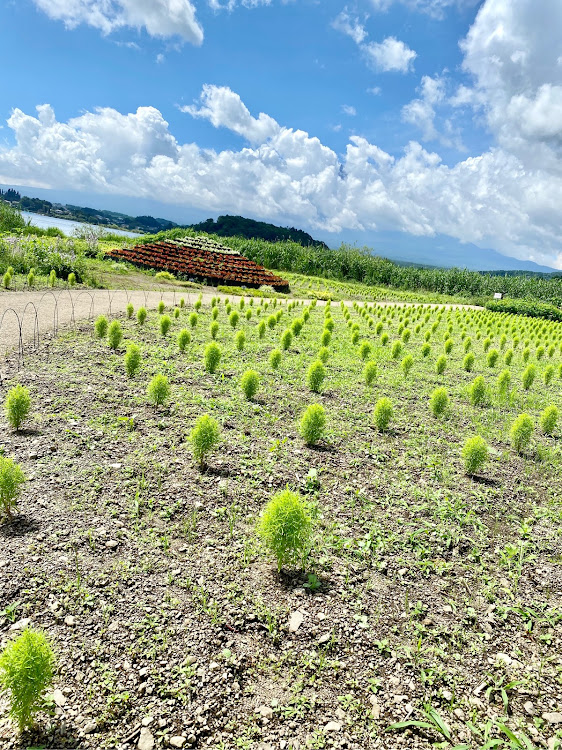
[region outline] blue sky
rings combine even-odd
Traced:
[[[562,85],[562,5],[556,0],[361,0],[349,3],[330,0],[23,0],[2,3],[0,41],[4,60],[11,62],[0,93],[0,183],[35,187],[74,202],[140,213],[148,208],[181,222],[230,212],[304,228],[336,245],[340,239],[363,242],[385,232],[396,232],[410,248],[417,238],[443,237],[558,267],[562,266],[562,245],[558,207],[561,203]]]

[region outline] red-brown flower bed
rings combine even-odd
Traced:
[[[111,258],[128,262],[143,268],[150,268],[160,271],[168,271],[176,276],[191,279],[205,280],[211,285],[241,285],[249,287],[271,286],[277,291],[285,292],[289,290],[288,282],[243,256],[217,250],[210,251],[199,247],[192,247],[187,243],[167,242],[160,242],[141,245],[131,248],[114,249],[108,253]]]

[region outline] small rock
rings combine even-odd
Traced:
[[[23,630],[29,626],[31,622],[31,618],[23,618],[18,621],[12,625],[11,624],[10,631],[12,631]]]
[[[329,642],[331,638],[331,633],[325,633],[318,639],[318,643],[320,644],[324,644]]]
[[[289,623],[289,632],[296,632],[300,627],[304,619],[304,615],[298,610],[290,614]]]
[[[442,691],[442,695],[445,701],[451,701],[453,697],[452,692],[447,689],[443,689]]]
[[[271,719],[273,716],[273,712],[272,708],[263,704],[261,705],[260,705],[256,711],[256,713],[260,714],[262,718]]]
[[[152,722],[153,721],[153,717],[151,716],[147,716],[142,719],[142,726],[144,727],[148,727]]]
[[[371,704],[371,714],[372,718],[376,719],[380,719],[380,705],[376,696],[372,695],[374,696],[370,696],[369,701]]]
[[[110,540],[106,542],[105,547],[109,549],[114,549],[118,547],[119,546],[119,542],[115,540]]]
[[[182,748],[186,741],[186,737],[182,736],[173,736],[169,741],[170,746],[177,748]]]
[[[141,728],[140,736],[138,742],[138,750],[153,750],[155,742],[152,734],[146,726]]]
[[[74,616],[68,615],[70,616],[66,616],[64,621],[65,625],[71,627],[75,625],[75,620]]]
[[[557,724],[562,723],[562,712],[549,712],[547,713],[543,713],[542,716],[548,723],[553,724]]]
[[[330,721],[325,725],[324,730],[326,732],[339,732],[341,729],[341,723],[333,721]]]
[[[524,703],[523,707],[525,711],[529,716],[533,716],[535,713],[535,709],[533,703],[530,701],[528,701]]]
[[[56,689],[53,693],[53,697],[54,701],[57,706],[62,707],[66,702],[66,698],[60,689]]]
[[[95,732],[97,728],[97,723],[94,721],[89,721],[84,727],[84,731],[83,729],[85,735],[91,734]]]

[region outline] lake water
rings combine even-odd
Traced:
[[[45,229],[52,227],[56,227],[60,229],[67,235],[71,236],[76,228],[83,228],[88,225],[84,223],[51,216],[46,216],[30,212],[22,211],[22,216],[33,225]],[[107,231],[112,233],[130,237],[135,237],[142,236],[137,233],[123,230],[113,229],[107,229]]]

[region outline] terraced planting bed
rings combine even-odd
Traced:
[[[157,242],[144,244],[131,248],[118,248],[107,253],[110,257],[116,260],[123,260],[143,268],[150,268],[160,271],[168,271],[182,278],[206,280],[210,285],[244,285],[250,287],[270,286],[276,291],[284,292],[289,291],[288,282],[238,253],[216,243],[198,243],[194,240]]]
[[[367,304],[325,306],[251,300],[198,305],[149,313],[145,322],[119,317],[124,339],[114,350],[86,322],[31,357],[16,379],[1,384],[1,398],[16,381],[30,388],[33,410],[19,433],[2,423],[0,451],[20,464],[26,476],[14,520],[0,525],[0,646],[12,642],[26,625],[44,629],[57,658],[51,700],[36,714],[37,726],[20,736],[8,717],[8,695],[0,696],[0,746],[8,748],[197,748],[262,750],[440,748],[556,748],[562,733],[562,577],[561,428],[543,420],[548,407],[560,408],[562,324],[479,310]],[[257,528],[267,503],[287,488],[298,494],[305,508],[311,533],[297,559],[280,567]],[[197,419],[206,414],[217,423],[219,438],[199,463],[190,436]],[[303,438],[301,416],[313,403],[322,407],[326,423],[312,441]],[[159,407],[150,401],[146,388],[156,374],[166,376],[170,390]],[[140,366],[128,377],[124,354],[131,341],[140,346]],[[249,368],[258,373],[258,393],[247,399],[240,382]],[[205,351],[214,341],[221,356],[212,373]],[[528,438],[514,426],[522,413],[531,418]],[[467,454],[468,439],[482,438],[485,452]]]

